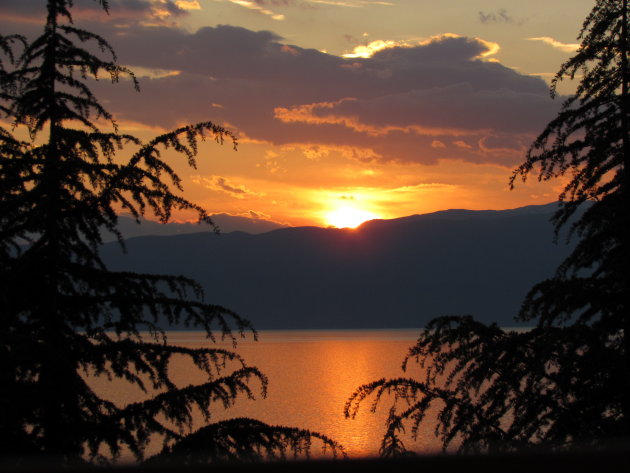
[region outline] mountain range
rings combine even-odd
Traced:
[[[215,231],[210,225],[204,224],[185,222],[183,223],[171,222],[164,224],[142,218],[138,222],[127,213],[118,217],[118,229],[125,239],[141,236],[152,235],[156,236],[158,235],[165,236]],[[272,230],[286,227],[286,226],[266,219],[237,216],[226,214],[215,214],[210,217],[220,233],[227,233],[235,231],[242,231],[253,234],[257,234],[267,232]],[[102,236],[104,241],[108,242],[116,240],[115,235],[105,231]]]
[[[140,236],[126,240],[127,253],[114,241],[103,246],[102,254],[110,269],[163,274],[180,274],[194,278],[204,286],[206,301],[228,307],[250,320],[257,329],[419,328],[435,316],[470,314],[485,322],[496,322],[503,326],[519,325],[514,318],[526,293],[535,283],[551,276],[572,248],[562,235],[554,244],[554,231],[550,219],[558,204],[550,204],[500,211],[449,210],[389,220],[372,220],[355,229],[307,227],[286,227],[255,234],[238,231],[217,234],[211,231],[160,236]]]

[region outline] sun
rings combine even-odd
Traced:
[[[349,206],[344,206],[330,212],[325,217],[328,225],[340,228],[355,228],[364,222],[372,219],[379,218],[378,216],[371,212]]]

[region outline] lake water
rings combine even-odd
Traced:
[[[267,398],[258,397],[253,401],[243,397],[237,401],[234,407],[227,409],[219,408],[213,412],[213,420],[246,416],[272,424],[298,427],[322,433],[341,443],[350,457],[377,456],[390,403],[385,401],[376,413],[371,413],[369,400],[355,419],[345,419],[343,412],[345,402],[358,386],[378,379],[402,376],[401,363],[408,350],[417,339],[420,329],[401,330],[357,330],[261,331],[257,342],[246,339],[239,342],[235,351],[245,358],[248,364],[259,368],[269,379]],[[145,397],[139,390],[134,391],[120,381],[106,382],[93,382],[96,391],[119,404]],[[169,343],[190,347],[216,346],[232,349],[229,343],[212,344],[201,332],[169,332]],[[171,370],[180,386],[204,381],[196,368],[179,361]],[[437,451],[440,446],[432,432],[432,427],[420,433],[417,442],[405,441],[407,448],[421,452]]]

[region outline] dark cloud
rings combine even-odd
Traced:
[[[226,179],[222,177],[216,177],[216,185],[221,189],[229,193],[234,194],[246,194],[248,193],[246,189],[241,187],[233,186],[235,185],[230,185]]]
[[[174,0],[166,0],[162,2],[153,2],[149,0],[109,0],[109,15],[105,14],[102,6],[94,0],[75,0],[71,13],[75,21],[87,18],[98,19],[102,21],[111,21],[120,24],[129,21],[145,20],[149,18],[160,18],[164,16],[179,17],[188,15],[188,11],[179,7]],[[26,21],[32,21],[40,18],[44,21],[46,13],[46,2],[39,0],[3,0],[0,4],[0,14],[14,18],[20,18]]]
[[[333,100],[348,96],[370,96],[463,83],[471,84],[474,90],[505,88],[510,90],[546,94],[547,88],[542,80],[518,74],[496,63],[481,61],[475,59],[488,51],[491,46],[479,40],[459,37],[440,38],[421,46],[388,48],[378,52],[371,58],[346,59],[299,47],[282,44],[281,38],[269,31],[254,32],[240,27],[220,25],[216,27],[205,27],[192,34],[168,27],[141,27],[114,36],[111,41],[119,52],[121,60],[131,65],[175,70],[222,79],[252,81],[264,87],[280,83],[292,85],[283,92],[289,101],[310,91],[310,97]]]
[[[192,181],[209,189],[225,193],[237,199],[241,199],[247,196],[261,195],[252,191],[244,186],[234,184],[224,177],[220,176],[210,176],[206,177],[200,176],[192,176]]]
[[[15,15],[23,14],[44,15],[46,11],[46,2],[41,0],[3,0],[0,4],[0,10],[5,13],[11,13]],[[150,0],[111,0],[108,2],[111,11],[116,12],[125,11],[146,12],[150,12],[152,7]],[[103,7],[97,2],[93,0],[74,0],[74,6],[71,12],[99,11],[103,11]]]
[[[160,5],[160,7],[166,9],[167,12],[172,16],[180,17],[181,16],[185,16],[189,14],[189,12],[185,9],[179,7],[176,3],[171,0],[167,0],[166,3]]]
[[[0,12],[3,16],[10,15],[15,17],[28,16],[35,18],[40,17],[45,18],[46,10],[46,3],[40,0],[2,0],[0,3]]]
[[[113,12],[125,11],[130,12],[150,12],[152,8],[151,2],[147,0],[109,0],[109,9]],[[76,7],[82,10],[101,10],[101,7],[95,1],[85,0],[80,0],[75,2]],[[171,9],[174,4],[171,0],[167,0],[167,8]]]
[[[269,217],[270,216],[261,212],[257,212],[252,210],[248,210],[250,211],[246,212],[246,216],[253,219],[268,219]]]
[[[138,23],[132,28],[119,28],[117,24],[92,22],[86,27],[108,38],[118,53],[120,62],[133,67],[178,71],[177,75],[141,79],[141,93],[137,95],[127,83],[114,87],[106,81],[99,81],[94,88],[117,118],[168,128],[187,122],[211,120],[229,125],[243,136],[280,145],[286,144],[330,147],[354,159],[372,159],[429,162],[444,158],[456,158],[476,162],[494,162],[511,165],[522,160],[523,149],[558,109],[549,98],[546,85],[541,79],[522,75],[500,64],[479,59],[491,52],[494,46],[479,39],[445,36],[412,47],[404,46],[383,49],[369,58],[344,58],[285,44],[280,37],[269,31],[254,31],[232,26],[204,27],[193,33],[166,26],[144,26]],[[142,8],[149,2],[137,0],[128,3],[134,8]],[[229,183],[216,181],[216,187],[228,192]],[[240,193],[237,185],[231,192]]]
[[[158,2],[152,2],[149,0],[109,0],[109,13],[117,17],[123,17],[128,14],[134,17],[137,15],[150,15],[148,16],[162,15],[165,11],[169,16],[178,17],[186,16],[190,13],[187,10],[179,7],[174,0],[166,0]],[[102,7],[92,0],[79,0],[75,6],[79,12],[98,10],[100,11]]]
[[[426,134],[434,130],[453,130],[454,134],[458,132],[462,134],[479,130],[492,130],[498,133],[535,133],[539,128],[539,119],[541,115],[552,116],[556,109],[554,103],[545,96],[527,91],[516,91],[504,89],[475,88],[471,83],[456,83],[442,87],[436,86],[424,89],[414,89],[391,95],[384,95],[367,99],[344,101],[331,107],[317,109],[313,115],[324,120],[333,117],[345,117],[349,123],[353,117],[361,117],[357,127],[373,127],[375,131],[388,127],[396,127],[402,129],[416,127]]]
[[[501,8],[495,12],[490,12],[486,13],[481,11],[478,12],[478,17],[480,22],[484,24],[495,23],[499,23],[516,24],[521,25],[525,20],[516,20],[508,13],[506,9]]]

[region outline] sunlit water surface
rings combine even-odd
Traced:
[[[385,400],[375,414],[370,411],[371,400],[365,403],[355,419],[346,419],[343,412],[344,404],[358,386],[383,378],[413,375],[413,372],[404,374],[401,369],[401,363],[408,350],[417,339],[420,329],[400,330],[260,331],[258,342],[250,339],[239,340],[235,351],[243,357],[249,365],[258,367],[269,379],[267,398],[259,396],[254,401],[241,396],[233,407],[226,409],[218,405],[213,411],[213,421],[236,417],[251,417],[271,424],[304,428],[324,434],[341,443],[349,457],[377,455],[384,431],[385,421],[391,402]],[[120,380],[109,381],[92,379],[91,383],[100,394],[120,405],[148,397],[136,389],[132,389]],[[218,347],[232,349],[231,343],[213,343],[201,332],[168,332],[168,343],[188,347]],[[203,382],[205,377],[188,361],[182,358],[175,360],[169,371],[180,386]],[[431,427],[426,427],[414,442],[408,437],[404,443],[409,449],[425,453],[439,450],[439,445]],[[257,385],[253,384],[255,394],[260,392]],[[204,425],[200,416],[197,427]]]

